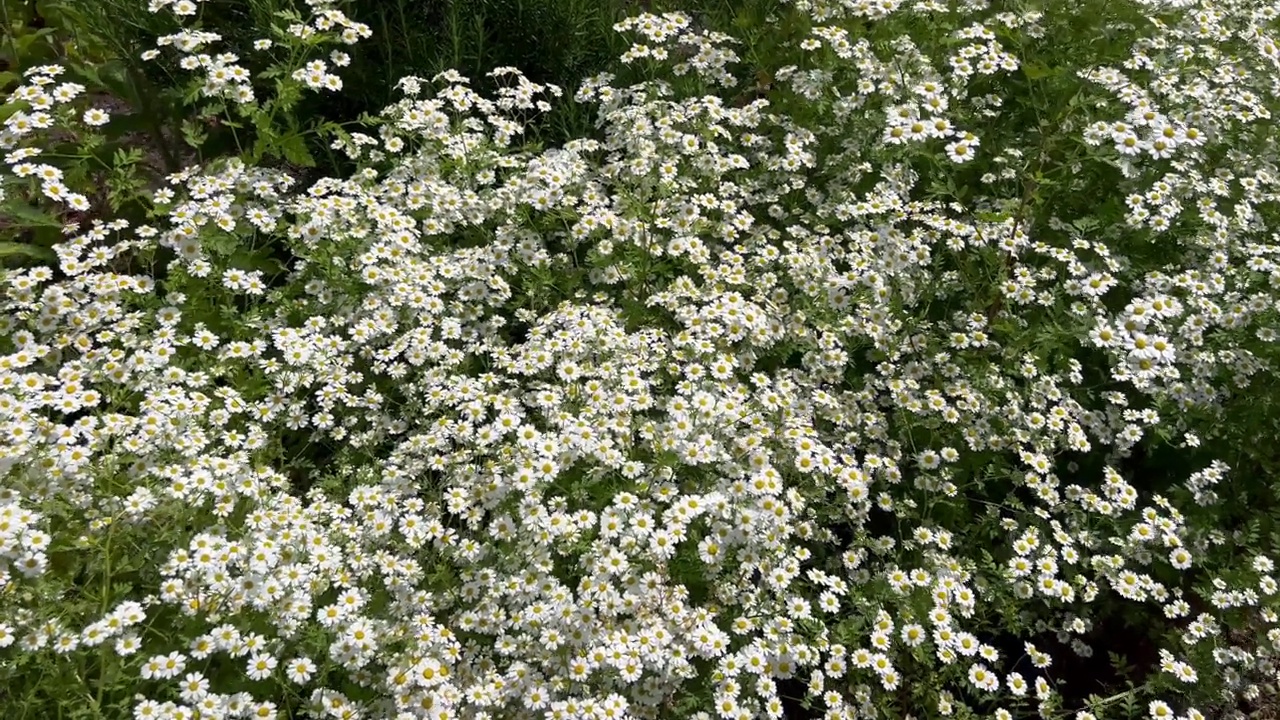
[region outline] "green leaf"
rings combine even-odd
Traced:
[[[259,162],[273,150],[269,135],[259,133],[256,138],[251,152],[251,156],[255,164]]]
[[[237,238],[233,236],[223,233],[207,235],[202,242],[204,249],[219,256],[228,256],[235,252],[238,244]]]
[[[89,82],[92,86],[99,87],[107,87],[109,83],[103,79],[100,69],[90,64],[84,63],[76,63],[71,68],[72,73]],[[114,77],[109,78],[114,80]]]
[[[49,227],[62,228],[64,223],[51,215],[37,208],[25,204],[7,205],[3,211],[12,217],[21,221],[19,225],[23,227]]]
[[[61,227],[44,226],[31,229],[34,241],[28,244],[41,248],[51,248],[63,240],[63,236],[61,231]]]
[[[1024,73],[1028,79],[1034,81],[1043,79],[1057,74],[1056,70],[1040,64],[1031,62],[1023,63],[1023,69]]]
[[[28,28],[24,34],[13,39],[19,57],[23,56],[37,40],[47,37],[54,31],[50,28],[41,28],[33,31]]]
[[[190,146],[194,148],[200,148],[208,138],[208,134],[199,123],[189,119],[183,119],[181,126],[181,131],[185,142]]]
[[[290,163],[305,167],[316,167],[316,162],[306,146],[305,139],[300,135],[295,134],[279,141],[278,146],[284,158]]]
[[[1072,224],[1075,228],[1083,232],[1088,232],[1099,227],[1099,223],[1094,217],[1085,217],[1074,220]]]
[[[262,251],[252,252],[241,250],[233,253],[230,260],[230,264],[236,267],[262,271],[271,276],[285,271],[285,267],[279,260]]]
[[[20,256],[52,263],[57,261],[57,256],[52,249],[24,243],[10,242],[0,242],[0,259]]]

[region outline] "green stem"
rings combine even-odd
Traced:
[[[180,171],[178,162],[164,135],[157,110],[150,100],[151,92],[146,79],[131,62],[126,64],[129,80],[129,84],[144,118],[165,164],[166,172],[171,174]]]
[[[104,563],[100,617],[106,617],[110,608],[111,554],[111,542],[114,523],[108,525],[103,549]],[[94,703],[100,714],[103,700],[103,695],[106,684],[104,675],[105,675],[106,644],[104,641],[99,647],[99,674],[97,691],[95,696]]]
[[[12,19],[10,18],[8,4],[0,2],[0,15],[3,19],[6,39],[7,39],[12,59],[13,66],[11,69],[15,72],[19,71],[20,65],[15,38],[16,34],[13,27]]]

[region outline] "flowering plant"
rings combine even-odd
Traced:
[[[599,136],[544,150],[519,144],[525,122],[562,91],[499,67],[496,97],[481,97],[458,72],[400,81],[403,98],[355,132],[331,122],[323,130],[355,170],[302,185],[279,161],[305,164],[302,124],[289,114],[303,92],[340,92],[346,47],[370,33],[329,0],[309,0],[253,49],[283,49],[257,76],[192,22],[197,2],[151,2],[184,26],[147,53],[174,53],[193,76],[192,111],[255,130],[241,154],[203,158],[145,193],[148,217],[97,219],[65,228],[55,264],[8,271],[0,310],[0,677],[22,711],[72,707],[90,717],[574,718],[1137,717],[1190,719],[1242,715],[1276,691],[1280,631],[1274,563],[1277,511],[1267,441],[1275,429],[1276,262],[1278,5],[1257,0],[1087,0],[1077,3],[792,0],[744,52],[768,45],[770,83],[751,75],[734,36],[692,25],[683,13],[641,14],[616,26],[636,41],[621,59],[649,78],[620,88],[609,72],[585,80],[573,99],[597,105]],[[60,206],[78,197],[42,153],[51,128],[110,121],[58,84],[58,66],[28,68],[0,140],[20,202]],[[1148,656],[1138,665],[1096,655],[1112,635]]]

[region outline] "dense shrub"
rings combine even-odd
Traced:
[[[490,93],[494,88],[485,75],[497,66],[518,66],[532,81],[572,87],[583,77],[609,65],[627,46],[623,38],[610,27],[639,6],[630,0],[357,0],[343,7],[346,14],[368,25],[374,33],[343,71],[343,93],[301,97],[296,117],[322,114],[330,120],[355,119],[363,113],[376,113],[398,97],[396,82],[405,75],[431,76],[453,68],[474,79],[476,90]],[[172,18],[148,12],[148,3],[138,0],[44,0],[44,11],[71,27],[78,43],[123,60],[134,77],[147,79],[154,89],[170,89],[180,72],[177,55],[169,55],[144,64],[137,54],[152,45],[155,37],[172,31]],[[250,50],[264,28],[280,22],[279,14],[293,9],[291,1],[255,0],[248,2],[201,2],[195,16],[202,29],[220,34],[219,50],[241,55],[249,72],[261,69],[272,61],[271,54]],[[562,142],[590,129],[590,114],[563,102],[555,113],[534,119],[528,129],[554,142]],[[339,157],[328,156],[319,142],[310,144],[317,163],[328,173],[349,172]],[[182,113],[182,106],[159,97],[152,111]]]
[[[620,59],[642,82],[598,73],[570,93],[594,111],[599,135],[544,149],[524,143],[521,130],[563,92],[503,66],[482,95],[458,71],[399,80],[400,99],[359,124],[312,114],[306,99],[336,97],[371,26],[320,0],[265,18],[250,52],[226,54],[191,0],[151,0],[167,30],[144,59],[169,63],[187,78],[184,136],[198,162],[151,181],[94,90],[101,73],[74,63],[30,66],[5,106],[3,201],[12,226],[60,225],[55,262],[31,261],[4,274],[0,343],[0,686],[18,716],[431,718],[1070,717],[1225,718],[1262,710],[1277,692],[1275,429],[1277,133],[1280,6],[1255,0],[1087,0],[1077,3],[798,0],[737,29],[751,44],[677,13],[639,14],[616,26],[633,43]],[[345,176],[298,180],[315,134],[355,169]]]

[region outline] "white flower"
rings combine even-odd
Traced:
[[[114,645],[114,649],[116,653],[122,656],[130,656],[137,652],[141,646],[140,638],[133,634],[128,634],[119,638]]]
[[[892,145],[898,145],[903,144],[912,138],[907,125],[901,124],[892,124],[886,127],[883,138],[886,142]]]
[[[45,196],[51,199],[60,201],[65,200],[67,193],[67,189],[65,185],[55,181],[56,182],[46,182],[42,183],[42,191]]]
[[[150,658],[143,666],[141,672],[142,679],[167,679],[175,677],[185,669],[185,656],[175,651],[165,655],[157,655]]]
[[[158,720],[165,714],[161,704],[153,700],[147,699],[143,699],[138,705],[134,706],[133,715],[136,720]]]
[[[1184,662],[1174,662],[1173,673],[1180,681],[1188,684],[1192,684],[1198,681],[1198,675],[1192,666]]]
[[[263,680],[270,676],[279,663],[274,656],[263,653],[252,655],[247,665],[247,674],[250,679],[257,681]]]
[[[180,686],[180,692],[182,697],[185,702],[196,702],[208,695],[209,687],[209,680],[199,673],[189,673],[184,678]]]
[[[87,125],[94,126],[101,126],[110,121],[110,117],[108,113],[98,108],[89,108],[83,115],[82,119]]]
[[[949,159],[956,164],[963,164],[972,160],[975,154],[973,147],[969,141],[962,140],[946,144],[945,148]]]
[[[999,688],[999,680],[996,674],[981,663],[976,663],[970,667],[968,675],[970,682],[977,688],[990,692]]]
[[[299,684],[306,684],[316,671],[316,666],[314,662],[306,657],[298,657],[290,661],[286,668],[286,675],[290,681]]]

